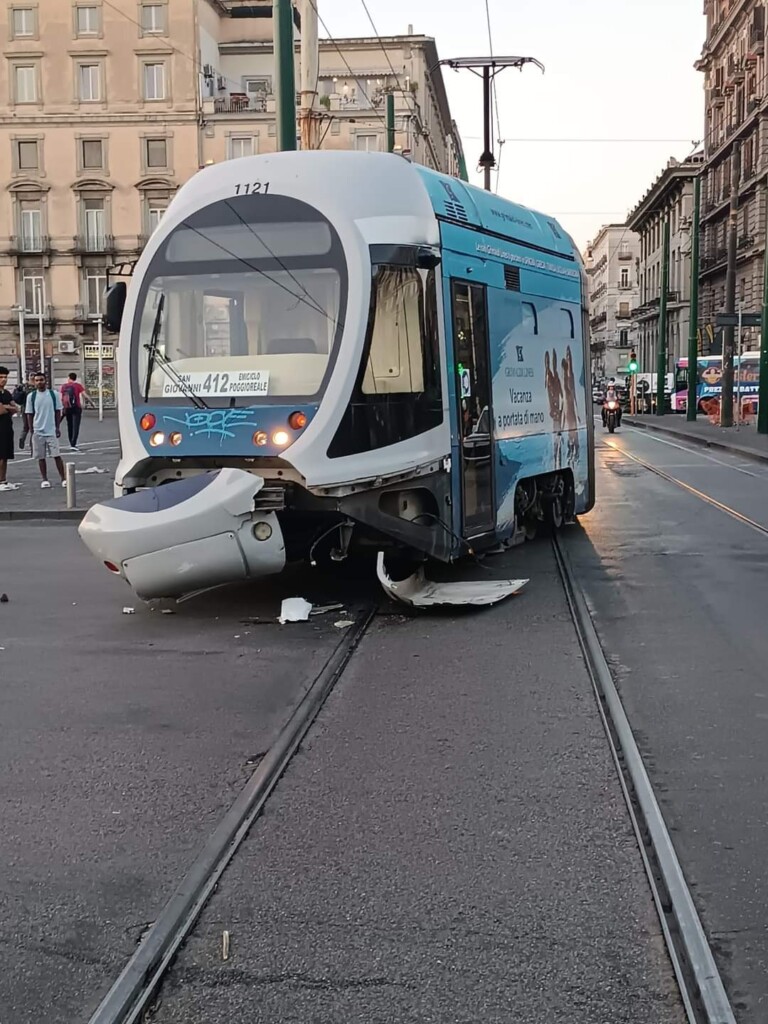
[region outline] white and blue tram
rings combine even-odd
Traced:
[[[97,505],[84,518],[79,532],[91,551],[144,597],[180,595],[228,581],[277,573],[291,560],[342,557],[365,546],[445,561],[530,537],[540,522],[556,527],[593,507],[594,479],[586,278],[573,241],[554,220],[393,155],[340,152],[300,152],[242,158],[202,170],[179,191],[139,260],[129,289],[120,282],[107,295],[107,325],[119,331],[118,388],[121,450],[113,500]]]

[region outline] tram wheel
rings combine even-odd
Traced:
[[[551,535],[563,526],[564,518],[564,507],[562,495],[554,495],[546,501],[543,510],[543,523],[545,531]]]

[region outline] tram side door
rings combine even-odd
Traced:
[[[492,531],[495,524],[492,445],[493,432],[486,290],[484,285],[453,280],[452,285],[452,309],[459,444],[461,464],[462,511],[463,533],[465,538],[477,537]]]

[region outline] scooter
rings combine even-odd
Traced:
[[[617,400],[610,400],[605,403],[605,413],[604,422],[608,429],[609,433],[614,433],[619,423],[619,404]]]

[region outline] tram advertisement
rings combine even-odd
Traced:
[[[585,423],[583,347],[574,337],[577,308],[572,311],[561,302],[540,299],[536,304],[511,300],[504,296],[499,303],[504,309],[491,310],[491,330],[493,334],[503,325],[507,332],[491,345],[495,360],[493,371],[493,407],[496,440],[503,441],[538,434],[554,434],[553,450],[556,469],[565,464],[574,465],[578,457],[580,443],[579,432]]]

